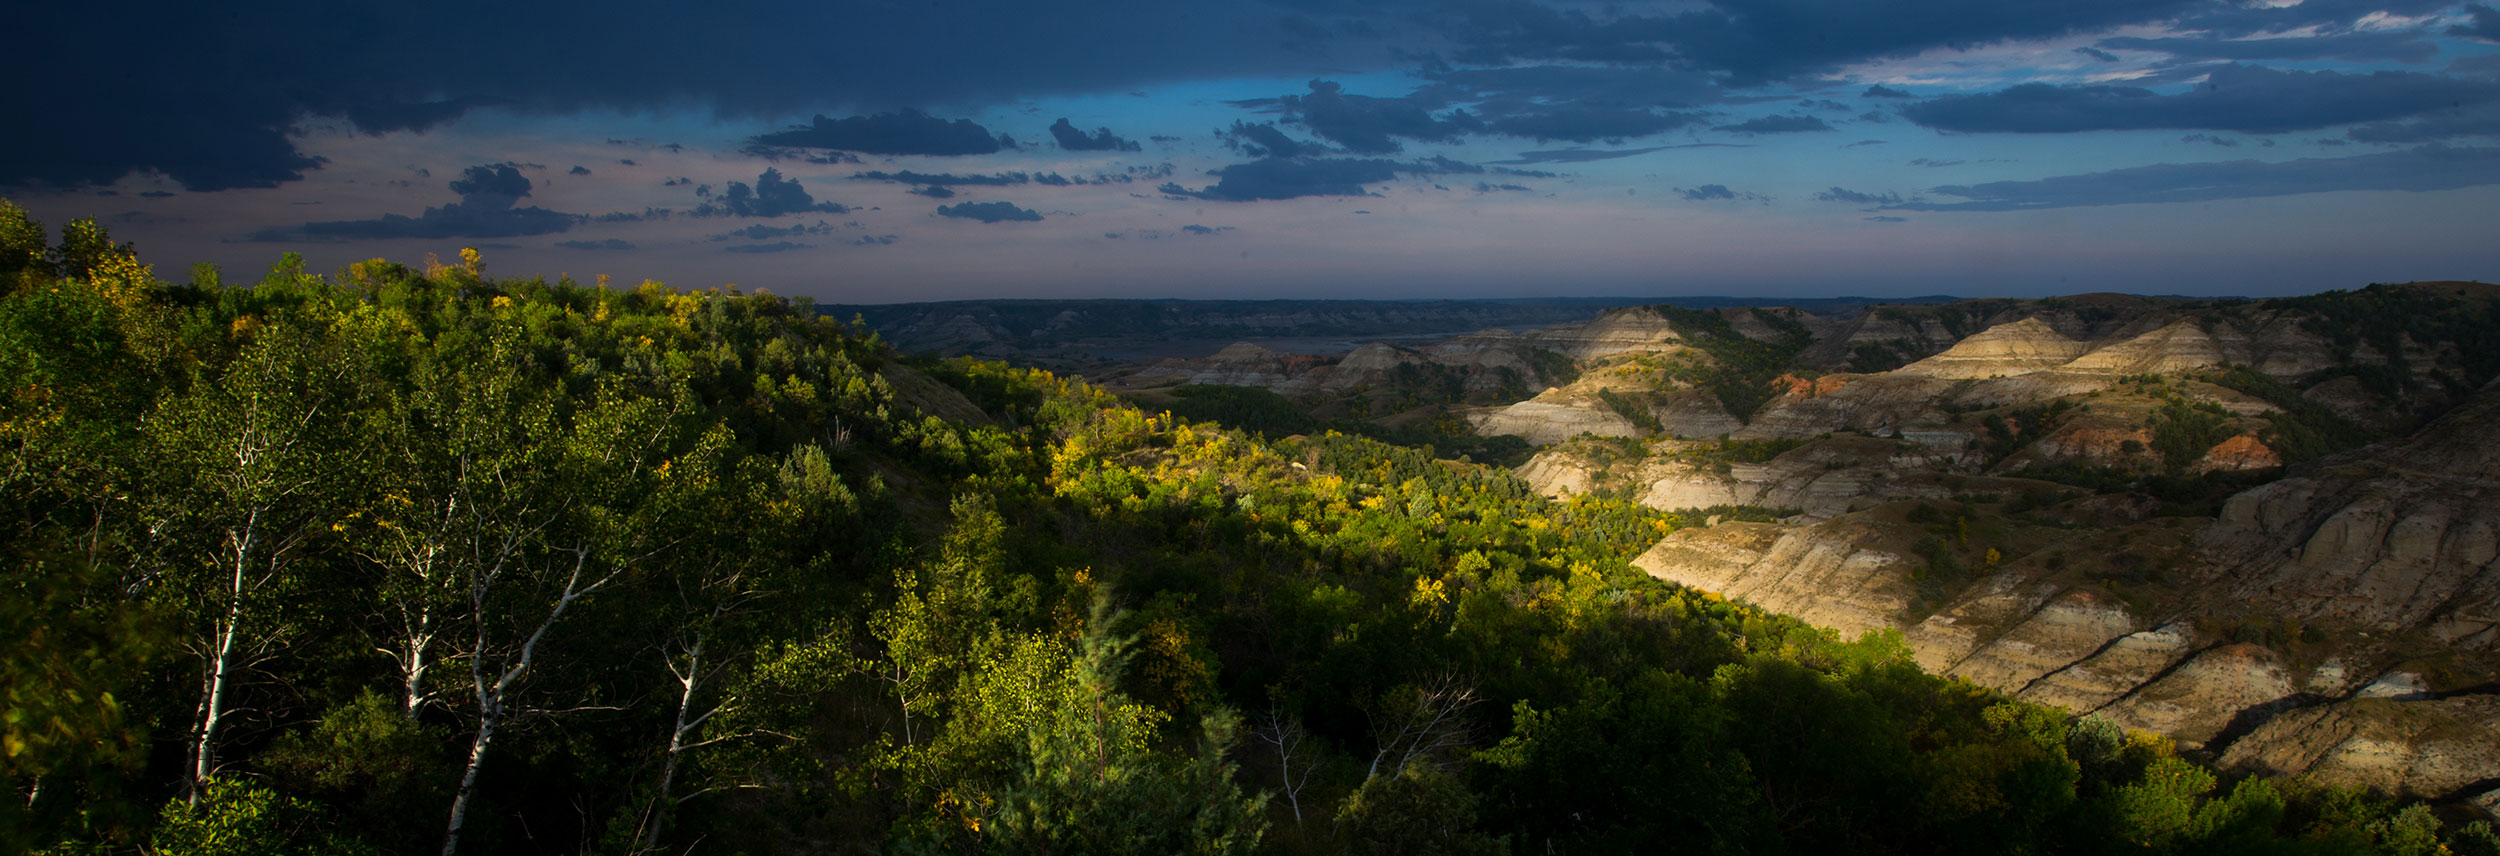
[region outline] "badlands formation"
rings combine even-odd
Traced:
[[[1089,375],[1148,397],[1191,385],[1264,388],[1319,416],[1513,436],[1538,449],[1517,471],[1545,493],[1614,492],[1682,515],[1686,523],[1636,560],[1651,575],[1810,620],[1848,635],[1896,632],[1927,669],[2169,738],[2226,766],[2297,774],[2500,812],[2500,337],[2500,287],[2433,282],[2265,301],[2158,300],[2118,295],[1821,308],[1609,308],[1588,321],[1369,343],[1322,354],[1241,342],[1205,357],[1140,360]]]
[[[1620,366],[1596,366],[1578,382],[1476,417],[1480,428],[1549,440],[1584,423],[1602,426],[1533,458],[1520,472],[1549,493],[1619,489],[1666,510],[1753,506],[1779,522],[1711,522],[1705,510],[1636,561],[1652,575],[1795,615],[1848,634],[1897,631],[1925,668],[2169,737],[2228,766],[2296,774],[2460,804],[2500,809],[2500,383],[2471,323],[2388,330],[2389,317],[2300,304],[2173,307],[2114,300],[2089,314],[2056,304],[2010,305],[1954,334],[1920,318],[1860,318],[1819,329],[1758,409],[1738,420],[1690,385],[1667,383],[1626,409]],[[2488,325],[2492,297],[2478,289],[2386,290],[2378,299]],[[1905,359],[1894,369],[1852,371],[1844,355]]]

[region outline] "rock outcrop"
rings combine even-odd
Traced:
[[[2290,476],[2229,497],[2217,518],[2172,532],[2176,546],[2156,560],[2107,562],[2084,571],[2041,557],[2051,554],[2096,556],[2142,549],[2145,536],[2124,529],[2077,532],[2060,548],[2040,550],[1993,573],[1938,591],[1913,579],[1923,563],[1884,509],[1855,509],[1809,523],[1727,525],[1673,533],[1635,562],[1652,575],[1804,617],[1846,633],[1899,627],[1921,665],[2039,702],[2107,716],[2127,727],[2163,733],[2232,765],[2475,805],[2500,781],[2500,696],[2486,683],[2500,666],[2500,392],[2498,381],[2412,436],[2301,465]],[[2228,437],[2206,452],[2198,466],[2275,465],[2281,459],[2253,434]],[[2133,586],[2130,598],[2113,597],[2107,575],[2142,566],[2168,568],[2169,583]],[[2438,651],[2446,679],[2392,663]],[[2293,651],[2341,653],[2296,663]],[[2109,444],[2069,435],[2066,442],[2096,448]],[[2062,513],[2092,516],[2077,499]],[[1778,459],[1746,474],[1778,470]]]
[[[2222,766],[2282,775],[2311,775],[2327,781],[2420,798],[2466,797],[2500,777],[2500,695],[2478,694],[2431,700],[2401,701],[2379,698],[2357,698],[2300,708],[2276,715],[2230,746],[2220,759]]]
[[[2021,375],[2066,366],[2090,350],[2087,344],[2069,339],[2035,317],[1995,326],[1964,339],[1944,351],[1898,369],[1902,374],[1951,379],[1963,379]]]
[[[2198,539],[2213,581],[2246,602],[2298,618],[2385,633],[2419,630],[2449,647],[2500,652],[2500,386],[2492,386],[2410,438],[2327,459],[2295,475],[2232,497]]]
[[[1582,360],[1591,360],[1627,352],[1664,350],[1682,345],[1682,339],[1661,314],[1647,307],[1632,307],[1606,311],[1587,323],[1560,325],[1530,332],[1521,336],[1525,343]]]
[[[1794,529],[1768,524],[1735,523],[1676,531],[1636,559],[1633,565],[1655,576],[1698,589],[1719,593],[1839,631],[1846,637],[1899,626],[1899,619],[1917,598],[1907,575],[1913,562],[1900,551],[1860,542],[1855,536],[1831,537],[1848,524],[1826,522]]]
[[[2151,331],[2096,348],[2061,367],[2063,371],[2112,376],[2179,373],[2217,366],[2226,361],[2220,346],[2193,320],[2181,319]]]
[[[1481,434],[1518,436],[1533,444],[1551,444],[1584,434],[1611,437],[1631,437],[1640,435],[1640,429],[1623,416],[1590,402],[1577,400],[1550,390],[1535,399],[1477,412],[1471,418],[1475,429]]]
[[[1288,395],[1303,394],[1317,390],[1326,376],[1318,372],[1327,365],[1327,361],[1316,356],[1280,353],[1253,343],[1239,341],[1202,360],[1169,359],[1131,375],[1131,382],[1138,384],[1206,384],[1257,387]]]

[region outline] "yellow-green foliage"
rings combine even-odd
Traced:
[[[0,297],[0,540],[8,552],[7,762],[0,845],[15,850],[150,846],[153,852],[341,852],[436,849],[459,773],[480,758],[463,851],[1243,853],[1257,851],[2141,852],[2350,841],[2396,853],[2437,838],[2421,815],[2335,791],[2232,783],[2107,728],[1919,671],[1897,634],[1854,640],[1641,574],[1630,562],[1680,521],[1616,496],[1545,499],[1510,472],[1379,439],[1324,432],[1287,442],[1132,407],[1088,384],[1040,371],[958,360],[931,370],[983,411],[980,425],[877,343],[773,296],[489,278],[482,256],[420,270],[376,261],[321,277],[289,257],[255,286],[156,283],[95,231],[72,242],[90,276],[40,275]],[[186,776],[214,640],[236,626],[251,654],[225,701],[254,726],[211,741],[213,776]]]

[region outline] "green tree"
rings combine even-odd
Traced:
[[[1389,775],[1373,777],[1344,801],[1336,816],[1339,837],[1349,852],[1366,856],[1394,856],[1401,854],[1499,854],[1508,852],[1507,840],[1475,829],[1477,799],[1457,777],[1420,765]]]
[[[30,218],[24,210],[9,200],[0,199],[0,294],[6,294],[35,279],[52,273],[45,257],[47,238],[43,224]]]
[[[2168,848],[2174,841],[2191,832],[2199,798],[2214,788],[2215,780],[2212,774],[2176,757],[2163,757],[2152,762],[2145,770],[2140,780],[2116,790],[2112,795],[2112,804],[2122,835],[2133,844],[2158,850]]]
[[[665,524],[667,474],[686,442],[677,409],[684,400],[637,395],[620,382],[600,381],[585,404],[571,413],[519,424],[525,436],[503,450],[518,455],[511,479],[497,488],[501,514],[483,529],[489,554],[466,564],[464,600],[456,603],[469,645],[462,657],[469,666],[475,724],[459,786],[454,792],[442,852],[455,855],[477,794],[477,779],[490,750],[515,720],[534,712],[524,701],[532,688],[528,680],[555,668],[554,657],[565,641],[566,619],[597,596],[626,584],[673,545],[679,530]]]
[[[1233,766],[1224,759],[1236,736],[1237,719],[1230,711],[1213,710],[1201,718],[1195,759],[1167,757],[1149,748],[1160,715],[1122,695],[1115,685],[1127,662],[1129,640],[1105,636],[1099,612],[1094,630],[1084,638],[1046,712],[1027,725],[1021,762],[1010,780],[997,790],[991,823],[986,830],[989,846],[1006,853],[1197,854],[1248,853],[1265,832],[1261,812],[1265,796],[1246,796],[1232,779]]]
[[[323,827],[318,807],[306,800],[284,796],[264,787],[239,780],[219,778],[200,783],[197,799],[172,801],[165,807],[148,850],[166,856],[351,856],[371,852],[351,840],[343,839]]]
[[[194,793],[219,770],[219,737],[244,676],[296,640],[288,595],[303,585],[332,523],[342,512],[339,478],[357,453],[348,433],[362,384],[359,361],[321,331],[283,320],[251,326],[232,363],[203,369],[186,390],[160,406],[145,428],[162,486],[150,509],[151,548],[163,558],[155,596],[194,621],[186,646],[201,663],[197,713],[190,726],[189,786]]]
[[[254,761],[283,792],[314,797],[334,807],[343,834],[353,832],[366,841],[402,846],[424,841],[437,830],[435,821],[448,805],[453,759],[446,751],[449,736],[443,727],[407,719],[390,697],[367,691],[324,714],[318,721],[282,736]]]

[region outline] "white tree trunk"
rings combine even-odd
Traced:
[[[541,641],[574,602],[603,588],[616,577],[613,573],[586,585],[582,581],[589,552],[587,547],[573,548],[575,561],[562,592],[545,617],[521,645],[515,657],[490,685],[486,679],[487,617],[486,600],[501,572],[488,572],[473,592],[478,649],[471,655],[471,672],[479,706],[480,722],[450,814],[443,851],[444,856],[455,856],[482,762],[501,726],[506,722],[516,683],[530,669]]]
[[[401,657],[403,676],[403,715],[412,722],[419,717],[422,706],[430,698],[423,688],[423,682],[430,664],[430,646],[434,635],[433,624],[436,615],[433,607],[429,604],[421,607],[416,626],[405,640],[406,648]]]
[[[685,670],[677,676],[682,688],[668,747],[665,754],[658,792],[645,838],[645,848],[656,849],[666,822],[675,805],[674,783],[684,753],[690,748],[686,741],[687,736],[702,725],[717,709],[697,715],[692,712],[694,698],[701,681],[703,652],[709,634],[697,636],[690,647]]]
[[[442,853],[446,856],[454,856],[457,852],[460,838],[484,756],[496,734],[500,719],[498,715],[484,714],[479,729],[473,739],[462,778],[452,805],[447,833]]]
[[[233,536],[236,547],[233,560],[225,614],[213,631],[215,638],[213,652],[206,657],[203,694],[195,734],[189,801],[196,805],[207,780],[215,769],[215,741],[226,712],[224,698],[232,670],[234,649],[242,628],[248,564],[255,544],[260,511],[256,508],[248,515],[242,534]]]

